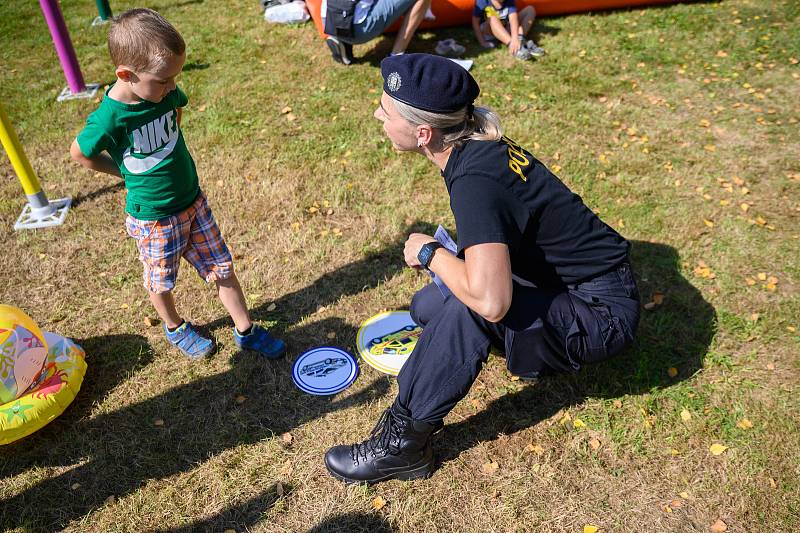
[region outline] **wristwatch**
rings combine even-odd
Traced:
[[[444,247],[438,242],[433,241],[427,243],[422,246],[417,256],[418,260],[423,267],[427,269],[434,256],[436,250]]]

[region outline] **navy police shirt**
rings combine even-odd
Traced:
[[[612,269],[627,258],[629,243],[600,219],[542,163],[510,139],[504,137],[499,141],[468,141],[461,146],[454,148],[442,173],[449,191],[451,208],[455,218],[460,258],[467,247],[485,243],[505,243],[509,249],[513,274],[540,287],[561,287],[590,279]]]

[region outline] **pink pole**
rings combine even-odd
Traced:
[[[39,0],[41,8],[47,23],[69,87],[72,93],[75,94],[83,92],[86,88],[79,66],[75,52],[68,33],[64,19],[59,6],[58,0]]]

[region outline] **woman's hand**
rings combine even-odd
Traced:
[[[435,242],[434,238],[428,235],[419,233],[411,233],[405,243],[404,250],[404,258],[408,266],[415,268],[422,268],[417,257],[422,246],[430,242]]]

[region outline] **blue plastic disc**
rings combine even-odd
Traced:
[[[334,395],[351,385],[358,375],[358,365],[354,357],[349,353],[341,348],[330,346],[323,346],[308,350],[300,355],[293,364],[292,373],[293,379],[298,388],[309,394],[316,395]]]

